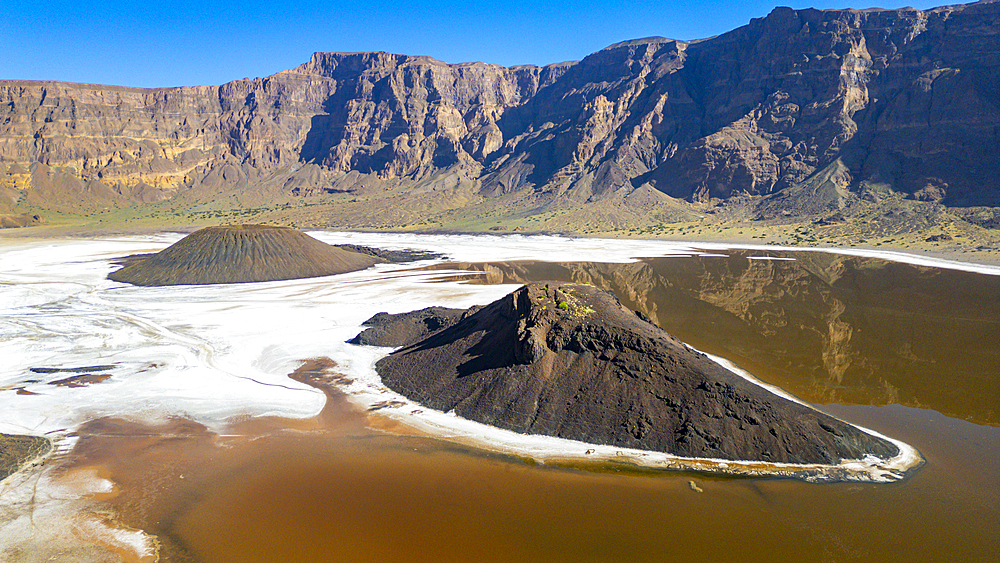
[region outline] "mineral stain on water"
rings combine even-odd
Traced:
[[[92,342],[106,330],[108,344],[133,330],[138,344],[123,339],[120,363],[83,355],[78,341],[52,331],[36,338],[52,343],[52,352],[27,358],[0,396],[27,423],[31,411],[19,401],[96,396],[114,402],[112,390],[148,382],[151,396],[172,390],[159,382],[166,365],[190,382],[216,374],[202,370],[200,351],[209,350],[238,390],[261,405],[264,397],[245,390],[265,388],[274,399],[273,415],[259,405],[236,417],[235,401],[214,403],[229,419],[224,425],[200,413],[201,422],[178,416],[149,420],[133,401],[134,417],[114,409],[77,428],[75,447],[52,458],[71,474],[98,475],[115,486],[91,500],[90,510],[156,538],[160,561],[198,563],[272,561],[740,561],[753,560],[826,561],[917,560],[991,561],[1000,548],[995,528],[1000,502],[997,353],[999,277],[812,253],[790,252],[779,256],[795,260],[758,260],[731,250],[727,256],[648,259],[629,264],[516,262],[442,265],[471,269],[470,280],[513,284],[540,278],[593,283],[613,290],[624,303],[700,349],[734,360],[752,373],[841,418],[915,445],[928,463],[902,481],[890,484],[810,483],[787,479],[741,479],[693,473],[548,466],[466,447],[416,432],[375,412],[360,411],[328,385],[350,376],[349,333],[338,322],[356,323],[383,304],[397,312],[435,304],[462,307],[475,303],[473,286],[425,283],[436,271],[387,272],[341,285],[298,282],[290,288],[266,285],[213,295],[189,288],[157,293],[158,301],[129,291],[72,294],[74,280],[10,286],[20,303],[40,303],[17,321],[43,323],[45,314],[81,324]],[[27,367],[75,368],[115,364],[111,378],[79,387],[46,384],[78,373],[31,374]],[[267,317],[267,324],[280,326],[285,343],[222,330],[223,319],[249,325],[272,306],[289,316]],[[311,385],[324,388],[325,405],[317,416],[296,416],[295,400],[315,401]],[[283,379],[264,379],[260,370],[289,364]],[[364,313],[325,309],[339,303],[368,308]],[[317,348],[304,336],[330,325]],[[138,310],[146,321],[108,313]],[[257,349],[241,364],[230,354]],[[76,308],[88,313],[79,320],[66,314]]]

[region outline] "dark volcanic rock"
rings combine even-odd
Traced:
[[[295,229],[257,225],[210,227],[194,232],[162,251],[144,258],[134,260],[108,276],[112,280],[144,286],[238,283],[281,280],[325,276],[365,269],[384,260],[375,256],[339,249],[321,242]]]
[[[397,351],[376,363],[384,384],[426,406],[513,431],[671,453],[679,456],[775,462],[836,464],[842,459],[859,459],[870,453],[883,459],[898,454],[897,446],[813,409],[775,395],[733,373],[622,306],[612,294],[591,286],[530,284],[421,341]]]
[[[435,252],[409,249],[399,250],[386,249],[352,244],[340,244],[335,247],[345,250],[378,257],[393,263],[403,263],[424,260],[430,260],[444,258],[443,254]]]
[[[420,341],[438,331],[451,326],[466,316],[476,311],[478,306],[469,310],[439,307],[429,307],[421,310],[398,314],[378,313],[363,323],[367,328],[348,342],[353,344],[390,347],[408,346]]]

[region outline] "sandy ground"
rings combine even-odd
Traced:
[[[880,253],[888,251],[928,257],[942,260],[964,262],[989,266],[1000,266],[1000,249],[989,245],[978,245],[971,241],[928,242],[912,237],[904,241],[873,244],[851,244],[825,240],[815,244],[799,243],[789,246],[781,243],[784,231],[777,231],[773,228],[745,229],[723,228],[716,229],[706,228],[694,234],[675,233],[661,236],[626,236],[615,232],[565,235],[582,238],[617,238],[635,240],[652,240],[678,242],[695,245],[700,242],[739,246],[773,246],[798,250],[815,249],[819,250],[838,249],[865,252]],[[22,244],[31,240],[41,240],[63,238],[101,238],[128,235],[139,235],[169,232],[190,233],[199,227],[188,225],[171,225],[153,226],[143,225],[89,226],[40,225],[31,227],[0,230],[0,247],[9,244]],[[538,234],[534,233],[472,232],[468,233],[434,232],[429,234],[461,234],[501,236],[518,236]],[[423,234],[410,231],[383,230],[376,233]]]

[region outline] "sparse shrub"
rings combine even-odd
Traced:
[[[567,301],[561,301],[557,303],[557,308],[562,309],[560,310],[568,311],[569,309],[569,305]]]

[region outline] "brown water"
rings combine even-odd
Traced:
[[[655,258],[629,264],[516,262],[487,264],[452,264],[441,268],[463,268],[483,272],[469,280],[476,283],[521,283],[546,280],[585,282],[613,291],[625,305],[645,313],[661,327],[699,349],[729,359],[764,380],[781,387],[810,402],[878,405],[897,404],[930,409],[979,424],[1000,425],[1000,277],[817,252],[770,252],[731,250],[728,257]],[[762,255],[796,260],[760,260]]]
[[[994,561],[1000,550],[1000,430],[997,425],[998,345],[997,278],[809,254],[797,262],[750,261],[746,257],[657,259],[629,265],[520,263],[483,266],[491,282],[539,279],[568,279],[613,287],[622,299],[699,348],[730,358],[764,378],[817,403],[831,413],[916,445],[928,462],[904,482],[885,485],[843,483],[819,485],[783,479],[732,479],[699,474],[624,472],[597,473],[534,465],[421,436],[371,430],[384,422],[357,412],[332,393],[323,414],[314,421],[254,420],[232,428],[234,436],[219,437],[183,420],[155,429],[117,421],[96,421],[81,431],[77,465],[95,466],[118,483],[120,494],[112,502],[125,521],[160,537],[162,560],[208,563],[272,561],[742,561],[768,559],[784,561]],[[296,377],[316,384],[336,368],[316,361]]]

